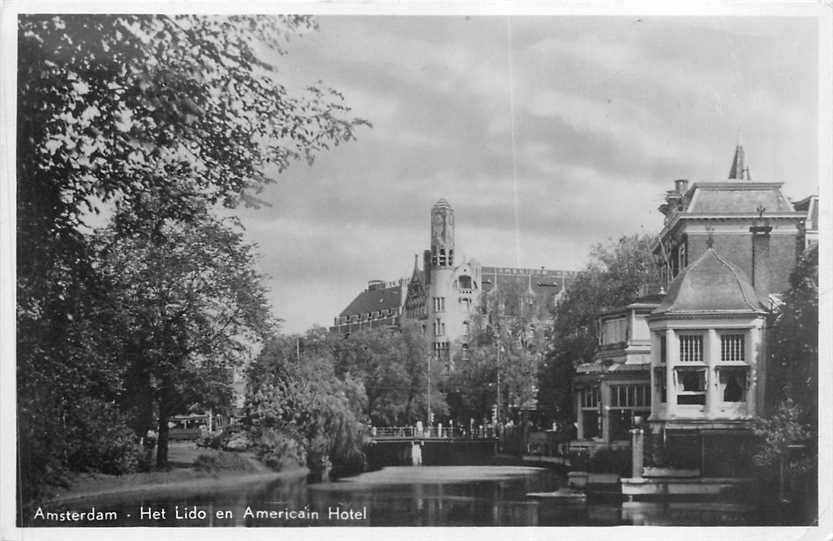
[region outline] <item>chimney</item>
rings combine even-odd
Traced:
[[[674,181],[676,193],[682,195],[687,191],[688,187],[688,179],[678,179]]]
[[[762,216],[766,209],[762,207],[758,207],[759,216],[753,223],[749,230],[752,235],[752,269],[751,276],[752,284],[755,289],[761,296],[766,297],[771,293],[770,288],[770,234],[772,227],[767,219]]]
[[[381,280],[372,280],[368,281],[368,286],[367,290],[370,291],[381,289],[384,289],[385,285],[385,281]]]

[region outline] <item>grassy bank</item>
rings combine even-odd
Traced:
[[[179,495],[216,490],[240,484],[268,483],[280,479],[292,479],[305,476],[309,470],[301,467],[279,472],[270,469],[257,460],[249,453],[236,453],[199,448],[191,444],[176,444],[171,446],[169,453],[170,470],[114,475],[91,473],[77,474],[70,482],[70,486],[56,494],[48,503],[52,503],[101,498],[116,499],[139,496],[152,493],[155,497],[168,494]]]

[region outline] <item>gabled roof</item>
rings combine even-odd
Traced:
[[[382,287],[375,289],[368,289],[360,293],[340,314],[340,316],[347,316],[358,315],[379,310],[390,309],[398,311],[401,300],[401,284],[393,287]]]
[[[690,265],[670,284],[668,292],[662,302],[651,314],[651,318],[667,315],[765,312],[765,306],[761,301],[750,282],[741,270],[709,247],[702,256]]]

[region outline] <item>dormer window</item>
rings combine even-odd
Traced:
[[[626,318],[620,316],[619,318],[603,320],[600,340],[602,345],[612,344],[624,342],[627,340],[627,323]]]

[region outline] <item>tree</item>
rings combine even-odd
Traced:
[[[818,248],[814,247],[802,255],[790,277],[790,288],[784,295],[781,303],[773,313],[767,339],[770,356],[767,379],[767,406],[774,412],[787,399],[801,410],[801,421],[817,427],[818,393],[818,303],[819,299],[818,284]]]
[[[791,484],[801,486],[804,493],[805,503],[814,502],[817,496],[818,426],[818,248],[814,247],[802,255],[790,277],[790,288],[784,295],[781,303],[771,315],[771,325],[767,333],[767,348],[769,352],[766,389],[766,416],[755,420],[753,429],[758,441],[753,459],[760,468],[763,478],[773,482],[777,477],[780,484],[779,492],[783,497],[785,480],[792,480]],[[815,520],[815,503],[802,510],[812,515],[811,520]]]
[[[363,383],[367,398],[366,415],[376,426],[401,426],[413,424],[418,420],[427,418],[428,359],[429,351],[427,341],[418,322],[406,320],[400,328],[375,328],[359,330],[344,338],[334,335],[332,344],[337,374],[342,377],[349,374],[353,378]],[[440,390],[441,370],[439,363],[432,365],[432,411],[444,412],[446,407],[443,395]]]
[[[346,375],[343,379],[337,377],[333,368],[335,364],[325,331],[314,328],[304,336],[277,336],[268,342],[256,360],[247,370],[247,385],[244,423],[260,457],[271,467],[286,466],[290,449],[298,449],[297,459],[315,471],[321,471],[322,462],[330,461],[341,467],[360,464],[366,428],[363,412],[366,400],[362,383]]]
[[[121,319],[113,312],[96,249],[84,224],[90,214],[115,209],[119,215],[137,218],[116,223],[111,233],[126,240],[148,232],[129,229],[148,224],[160,210],[156,202],[166,201],[165,218],[181,224],[198,224],[213,205],[258,204],[257,192],[298,158],[310,160],[319,152],[355,137],[355,129],[365,122],[351,118],[340,94],[318,82],[295,94],[283,86],[268,54],[282,54],[288,37],[316,28],[310,17],[230,17],[115,15],[25,15],[18,18],[17,171],[17,295],[19,480],[24,501],[35,497],[47,484],[59,482],[68,462],[73,426],[91,426],[78,406],[83,396],[93,397],[112,409],[115,399],[124,396],[122,378],[143,378],[142,372],[125,374],[116,357],[122,334],[106,334]]]
[[[572,398],[572,381],[578,364],[592,361],[598,343],[596,322],[599,314],[603,309],[626,305],[638,297],[643,287],[656,282],[657,276],[655,262],[651,253],[654,237],[643,235],[622,236],[618,241],[606,245],[598,244],[591,250],[589,263],[570,284],[554,310],[549,349],[539,375],[539,410],[563,425],[571,424],[574,417]]]
[[[543,305],[534,303],[520,283],[511,283],[489,292],[484,301],[483,311],[472,318],[470,336],[464,339],[466,348],[459,344],[455,351],[454,370],[449,379],[453,415],[461,422],[466,423],[472,418],[478,420],[488,417],[493,405],[498,404],[498,390],[500,394],[500,418],[505,419],[507,405],[518,411],[535,399],[536,378],[545,348]]]
[[[234,372],[253,357],[253,345],[262,341],[273,325],[262,279],[254,270],[254,247],[243,243],[242,234],[211,215],[206,209],[187,225],[165,218],[168,202],[158,201],[156,218],[138,217],[124,213],[117,214],[114,225],[100,233],[102,272],[107,278],[123,324],[122,358],[128,367],[121,402],[133,415],[133,425],[139,435],[144,436],[155,413],[158,428],[157,467],[167,467],[168,421],[173,414],[186,413],[189,406],[216,409],[229,406],[231,398],[231,385]],[[129,237],[118,234],[116,224],[137,232]]]
[[[268,59],[269,50],[282,55],[285,41],[292,33],[314,29],[315,21],[308,17],[237,16],[233,17],[116,15],[26,15],[19,18],[18,111],[18,219],[23,233],[47,237],[68,235],[98,203],[158,191],[161,198],[183,202],[175,211],[187,217],[189,198],[235,207],[242,198],[253,203],[252,196],[296,158],[312,159],[315,153],[353,138],[355,127],[364,122],[347,118],[341,95],[320,83],[312,84],[301,96],[293,96],[278,82],[276,69]]]

